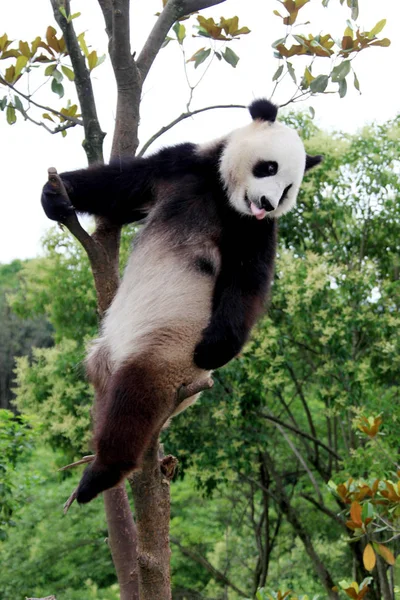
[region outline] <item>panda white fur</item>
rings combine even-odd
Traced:
[[[91,347],[87,361],[88,374],[99,398],[94,437],[96,459],[84,472],[77,494],[77,502],[87,502],[104,490],[114,486],[140,465],[146,448],[168,419],[190,405],[196,398],[189,398],[177,407],[177,392],[180,387],[204,378],[207,373],[227,363],[239,353],[262,309],[272,281],[276,247],[276,219],[294,206],[305,170],[319,163],[323,158],[306,156],[303,144],[294,130],[276,121],[277,107],[266,100],[255,100],[250,107],[252,122],[217,141],[204,145],[184,144],[164,149],[149,157],[62,174],[72,205],[46,184],[42,196],[42,204],[48,217],[61,222],[73,211],[105,216],[120,225],[146,218],[145,225],[135,239],[132,252],[120,287],[103,320],[100,336]]]

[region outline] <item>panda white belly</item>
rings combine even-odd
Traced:
[[[122,365],[139,355],[147,355],[156,360],[166,361],[177,368],[182,377],[189,369],[201,372],[194,366],[193,357],[195,345],[200,341],[202,332],[210,320],[215,277],[219,269],[219,251],[208,243],[188,239],[187,244],[180,244],[178,248],[172,239],[166,239],[143,231],[129,259],[123,279],[116,296],[106,314],[102,326],[102,334],[94,344],[88,358],[89,375],[94,361],[106,358],[108,373],[113,373]],[[213,265],[216,272],[212,275],[203,273],[196,269],[196,259],[200,257],[207,258]]]

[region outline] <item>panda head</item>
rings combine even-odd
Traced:
[[[267,100],[261,99],[254,101],[248,108],[253,119],[252,123],[231,133],[226,140],[222,153],[219,168],[221,177],[228,193],[229,201],[235,210],[260,220],[267,216],[276,218],[291,210],[295,204],[300,185],[305,171],[321,162],[323,156],[307,156],[302,142],[296,131],[281,123],[276,121],[278,108]]]

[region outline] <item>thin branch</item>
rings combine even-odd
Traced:
[[[183,11],[184,15],[188,15],[192,13],[197,12],[204,9],[224,2],[226,0],[183,0]]]
[[[4,79],[0,77],[0,83],[1,83],[7,86],[16,93],[35,106],[43,110],[50,112],[55,115],[63,118],[69,121],[75,125],[83,126],[83,121],[75,117],[68,116],[58,111],[47,106],[42,105],[33,100],[32,100],[31,96],[27,95],[16,89],[13,85],[9,83]]]
[[[83,457],[83,458],[79,460],[64,466],[58,469],[58,471],[64,471],[73,468],[82,464],[84,464],[89,463],[94,461],[95,455],[88,455]]]
[[[177,398],[180,404],[184,400],[202,391],[213,388],[214,383],[211,378],[206,378],[208,379],[203,379],[196,382],[193,382],[187,385],[180,387],[177,394]]]
[[[260,411],[259,415],[264,418],[282,426],[305,438],[309,439],[323,448],[338,460],[341,461],[342,459],[340,455],[338,454],[331,448],[323,442],[309,434],[271,415],[268,415]]]
[[[291,449],[294,454],[302,465],[307,473],[310,480],[314,488],[319,500],[321,504],[323,504],[323,500],[320,488],[312,472],[300,452],[293,443],[292,441],[286,433],[283,427],[279,424],[275,422],[275,425],[278,429]]]
[[[348,530],[346,524],[342,517],[334,512],[328,508],[322,503],[318,502],[311,496],[305,493],[298,494],[303,498],[309,502],[319,510],[341,525],[347,532]]]
[[[152,143],[176,125],[182,121],[195,115],[209,110],[219,109],[236,108],[248,108],[244,105],[233,104],[229,105],[215,105],[194,110],[183,113],[178,117],[169,123],[168,125],[164,126],[149,139],[143,146],[137,156],[143,156]]]
[[[169,0],[161,13],[147,39],[141,51],[137,60],[137,66],[140,71],[144,81],[172,25],[179,19],[192,13],[224,2],[226,0]]]
[[[112,34],[113,27],[112,14],[112,5],[111,0],[98,0],[98,2],[102,10],[106,26],[106,32],[109,38],[111,38]]]
[[[63,511],[66,515],[70,507],[76,499],[77,496],[78,486],[73,492],[65,503],[63,507]]]
[[[70,0],[50,0],[53,8],[54,17],[63,34],[68,51],[75,76],[74,82],[77,93],[82,114],[83,124],[85,132],[84,148],[87,155],[89,164],[103,161],[102,145],[105,134],[101,130],[97,114],[95,100],[89,70],[86,64],[85,58],[81,51],[72,20],[68,21],[60,12],[60,7],[63,7],[67,16],[70,15]]]
[[[249,594],[239,588],[222,573],[213,566],[207,559],[196,552],[182,545],[178,539],[170,535],[170,542],[177,546],[179,548],[183,555],[189,558],[198,564],[204,567],[208,572],[212,574],[213,578],[217,581],[222,583],[232,589],[242,597],[247,599]]]
[[[90,235],[83,229],[75,213],[69,215],[63,223],[82,245],[86,251],[90,260],[96,259],[98,255],[98,250],[95,243]],[[49,181],[55,191],[59,193],[70,203],[69,198],[62,180],[54,167],[50,167],[48,170]]]
[[[72,127],[75,127],[77,125],[74,123],[68,123],[64,125],[57,126],[54,130],[47,126],[44,122],[40,121],[36,121],[36,120],[29,116],[25,110],[21,111],[20,111],[24,118],[24,119],[29,121],[38,126],[42,127],[49,133],[53,135],[59,133],[68,129]]]

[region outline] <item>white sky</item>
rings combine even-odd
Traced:
[[[40,190],[47,177],[47,168],[55,165],[59,172],[86,166],[86,158],[81,146],[82,132],[80,128],[70,129],[65,139],[19,119],[16,125],[10,126],[6,123],[5,114],[0,112],[0,262],[6,263],[15,258],[32,257],[40,253],[40,239],[51,224],[43,214],[40,204]],[[396,0],[360,0],[359,25],[369,31],[381,18],[389,20],[379,37],[389,37],[392,41],[391,47],[367,49],[353,62],[363,91],[361,96],[349,85],[348,95],[343,100],[334,94],[295,105],[300,108],[311,105],[315,108],[317,123],[324,128],[352,131],[373,120],[383,121],[395,116],[399,109],[398,59],[400,55],[400,44],[396,29],[400,20],[400,2]],[[214,104],[248,104],[254,97],[269,96],[272,89],[271,79],[278,62],[272,58],[271,43],[284,34],[280,19],[272,14],[273,9],[281,8],[276,0],[228,0],[223,4],[203,12],[204,16],[239,16],[241,26],[246,25],[252,32],[231,45],[241,59],[236,69],[216,60],[195,93],[192,109]],[[171,42],[159,55],[145,84],[142,104],[140,138],[143,143],[157,130],[180,114],[185,109],[188,93],[183,72],[181,53],[176,43]],[[1,0],[0,5],[0,36],[6,31],[10,39],[32,40],[38,35],[44,36],[47,25],[54,24],[50,0]],[[207,112],[191,120],[186,120],[157,141],[152,148],[182,141],[206,141],[248,122],[246,111],[230,109]],[[330,9],[322,9],[320,0],[312,0],[301,12],[300,22],[311,20],[311,29],[299,27],[298,31],[329,32],[335,37],[341,37],[350,10],[340,6],[339,0],[330,0]],[[109,156],[113,126],[115,101],[115,87],[110,65],[108,61],[92,73],[101,126],[108,134],[105,143],[105,156]],[[72,9],[83,13],[74,23],[79,33],[85,29],[88,43],[101,54],[106,53],[107,43],[101,11],[96,0],[73,0]],[[161,0],[132,1],[132,50],[139,51],[155,19],[154,14],[160,9]],[[40,90],[34,100],[57,108],[64,107],[68,98],[75,99],[73,84],[67,84],[65,98],[59,102],[48,86]],[[188,57],[208,41],[190,38]],[[273,98],[281,104],[289,98],[289,90],[283,87]],[[202,74],[190,64],[189,71],[194,81]],[[328,58],[320,61],[322,71],[328,71]]]

